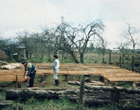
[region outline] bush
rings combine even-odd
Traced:
[[[139,61],[135,61],[134,64],[134,66],[138,67],[139,65]]]

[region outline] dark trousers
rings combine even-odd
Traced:
[[[36,73],[36,71],[34,71],[34,72],[30,74],[29,87],[33,87],[35,75]]]

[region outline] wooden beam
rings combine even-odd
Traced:
[[[16,82],[21,81],[25,81],[24,77],[22,75],[20,76],[16,75],[12,75],[8,77],[7,78],[8,74],[7,76],[0,76],[0,81],[18,81]],[[30,79],[29,77],[28,79]]]
[[[133,74],[135,75],[131,74],[132,75],[127,74],[129,75],[105,75],[102,77],[107,78],[118,78],[123,77],[121,78],[130,77],[140,77],[140,74]]]
[[[127,78],[108,78],[109,81],[140,81],[140,77],[129,78],[125,77]]]

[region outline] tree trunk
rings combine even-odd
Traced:
[[[42,53],[42,64],[43,62],[43,57],[44,57]]]
[[[64,58],[64,53],[62,51],[62,63]]]
[[[30,61],[32,58],[32,53],[30,51]]]
[[[114,103],[123,101],[124,104],[127,104],[129,100],[130,103],[132,103],[132,102],[140,104],[140,91],[138,88],[132,89],[134,88],[115,87],[107,86],[93,86],[87,85],[85,84],[84,94],[83,96],[83,100],[84,104],[89,105],[98,105],[107,104],[111,103],[111,99]],[[79,89],[50,89],[32,88],[28,88],[24,89],[8,89],[6,92],[6,100],[17,99],[26,100],[28,97],[28,99],[32,97],[39,99],[40,98],[45,98],[52,99],[52,98],[56,99],[60,98],[65,98],[70,100],[74,102],[77,102],[78,99]],[[121,102],[120,104],[122,104]]]
[[[123,64],[124,64],[124,60],[125,54],[123,52],[122,63]]]
[[[134,71],[134,56],[132,56],[132,71]]]
[[[109,64],[111,64],[111,53],[109,53]]]
[[[79,63],[74,53],[71,53],[71,55],[75,63]]]
[[[51,51],[48,51],[48,61],[51,62]]]
[[[133,56],[135,56],[135,51],[136,53],[135,48],[135,44],[133,44]]]
[[[28,60],[28,51],[26,51],[26,56]]]
[[[80,59],[81,63],[84,63],[84,54],[82,54],[84,53],[80,54]]]
[[[102,61],[103,59],[102,63],[104,64],[104,56],[103,54]]]
[[[37,54],[37,64],[38,62],[39,57],[38,59],[39,55]]]

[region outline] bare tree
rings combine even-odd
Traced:
[[[74,51],[75,50],[73,49],[78,50],[78,51],[80,55],[80,59],[81,63],[84,63],[84,54],[91,37],[94,36],[98,36],[100,35],[102,30],[104,30],[104,26],[102,22],[103,21],[97,20],[95,21],[90,23],[85,26],[86,27],[81,26],[78,28],[74,28],[67,23],[63,22],[57,27],[57,32],[59,32],[58,36],[59,40],[58,39],[60,45],[58,46],[60,46],[62,50],[67,51],[65,52],[70,53],[74,60],[74,61],[78,63],[78,61],[75,56]]]
[[[106,47],[108,43],[102,36],[98,35],[99,39],[100,39],[101,51],[103,62],[104,64],[104,56],[106,51]]]
[[[28,57],[28,52],[30,52],[30,40],[31,42],[30,38],[30,34],[27,32],[22,33],[24,34],[20,33],[17,33],[17,38],[20,44],[20,46],[24,46],[24,47],[26,51],[27,59]]]
[[[128,47],[128,42],[127,41],[125,42],[122,41],[120,44],[118,41],[117,45],[118,43],[118,47],[120,51],[122,54],[122,65],[124,63],[124,59],[127,54],[129,54]],[[129,59],[129,58],[128,57],[128,59]]]
[[[70,54],[75,62],[78,63],[79,63],[79,62],[76,57],[75,52],[75,43],[74,41],[76,33],[75,29],[68,24],[68,23],[63,22],[59,25],[58,25],[56,30],[55,33],[56,39],[55,37],[55,42],[57,50],[62,50]]]
[[[126,21],[127,26],[127,30],[124,34],[124,39],[125,37],[128,41],[128,44],[133,46],[133,52],[134,56],[136,51],[135,50],[137,44],[138,46],[139,42],[137,41],[139,41],[137,36],[136,35],[138,31],[135,27],[133,27],[128,23]]]
[[[42,36],[37,33],[35,33],[31,35],[32,40],[33,38],[32,45],[32,53],[34,53],[37,57],[37,64],[39,61],[39,56],[44,50],[44,48],[42,44]]]
[[[52,62],[51,61],[51,52],[54,52],[55,53],[56,46],[55,48],[56,44],[55,46],[55,37],[54,33],[49,30],[45,30],[42,34],[42,39],[41,40],[42,44],[45,48],[47,50],[48,56],[48,61]]]
[[[11,39],[4,39],[0,37],[0,49],[6,48],[6,46],[7,42]]]
[[[79,45],[78,46],[75,42],[75,45],[79,51],[80,56],[80,60],[83,64],[84,62],[84,58],[83,60],[84,56],[85,50],[87,46],[88,42],[89,42],[91,37],[98,36],[100,37],[102,35],[100,35],[104,29],[104,26],[101,20],[96,20],[86,25],[85,27],[81,26],[80,30],[79,28],[79,33],[80,39],[77,41],[79,41]]]
[[[17,33],[17,38],[22,46],[23,45],[24,45],[26,50],[28,49],[28,43],[29,45],[28,41],[28,37],[31,36],[26,32],[23,33],[25,34]]]

